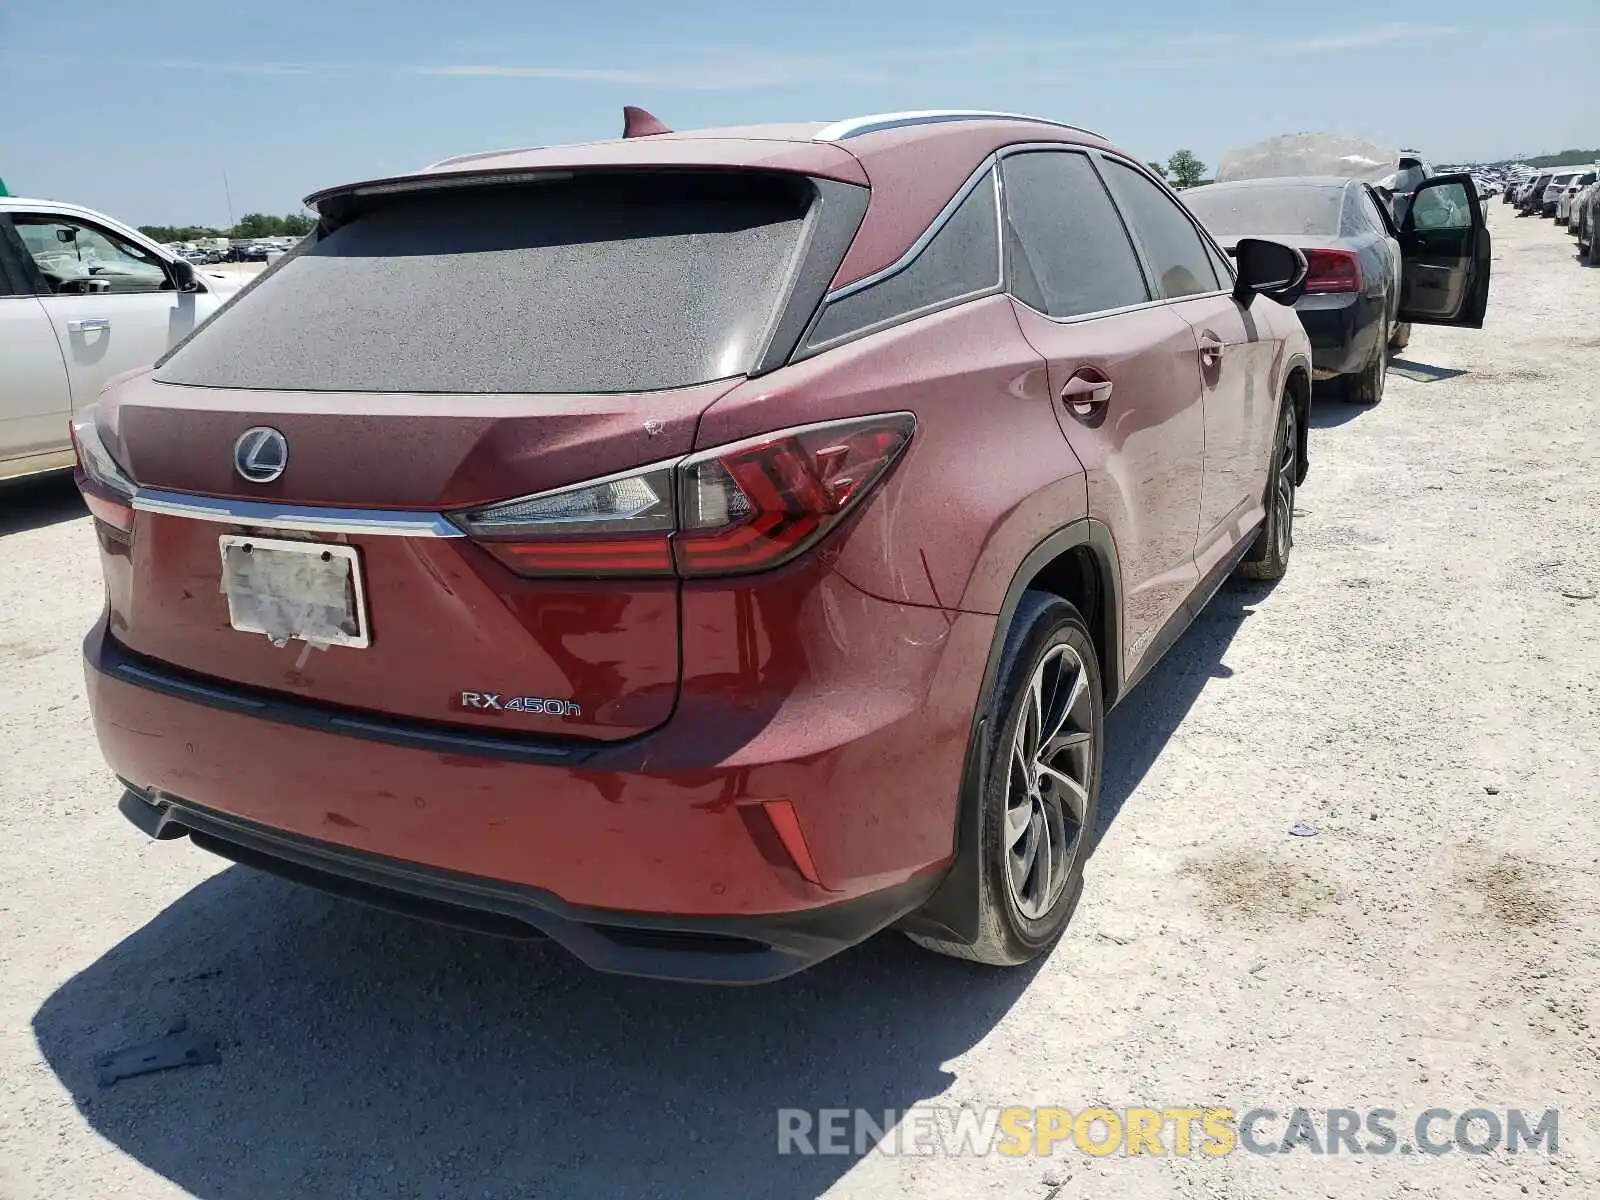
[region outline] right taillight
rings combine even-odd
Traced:
[[[1358,255],[1351,251],[1335,249],[1309,249],[1304,251],[1307,264],[1306,293],[1325,293],[1356,292],[1361,290],[1363,282]]]
[[[893,413],[788,429],[689,456],[673,464],[662,464],[452,516],[465,532],[513,571],[526,576],[740,575],[780,565],[816,543],[843,519],[883,477],[908,444],[916,423],[911,413]]]

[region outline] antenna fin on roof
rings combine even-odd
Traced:
[[[674,132],[651,113],[639,107],[629,105],[623,108],[624,124],[623,138],[632,138],[665,134]]]

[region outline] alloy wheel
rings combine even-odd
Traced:
[[[1087,836],[1086,817],[1095,764],[1092,698],[1083,661],[1071,645],[1053,645],[1033,671],[1026,690],[1011,749],[1006,793],[1005,832],[1006,875],[1012,899],[1023,916],[1036,921],[1046,915],[1058,900]]]
[[[1273,483],[1274,527],[1277,557],[1281,560],[1287,558],[1292,546],[1292,524],[1296,484],[1296,443],[1295,412],[1292,404],[1286,402],[1282,436],[1283,440],[1275,466]]]

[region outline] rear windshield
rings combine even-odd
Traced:
[[[1253,184],[1239,187],[1215,185],[1185,190],[1182,197],[1187,206],[1220,240],[1257,235],[1338,235],[1343,188],[1339,186]]]
[[[305,247],[225,308],[159,366],[156,379],[182,385],[255,389],[372,392],[632,392],[680,387],[748,372],[756,363],[794,262],[813,189],[807,181],[793,176],[701,173],[581,176],[523,185],[390,196]]]

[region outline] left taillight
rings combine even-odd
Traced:
[[[794,558],[825,536],[879,483],[909,443],[916,423],[911,413],[892,413],[783,430],[637,470],[451,516],[453,522],[506,566],[523,576],[718,576],[763,571]]]
[[[1362,291],[1364,284],[1358,256],[1355,252],[1338,249],[1306,249],[1304,253],[1307,263],[1307,275],[1304,290],[1306,294],[1318,294]]]
[[[131,534],[134,526],[133,498],[137,488],[106,447],[98,432],[93,412],[89,411],[74,418],[69,429],[77,460],[76,482],[92,515],[106,525],[123,534]]]

